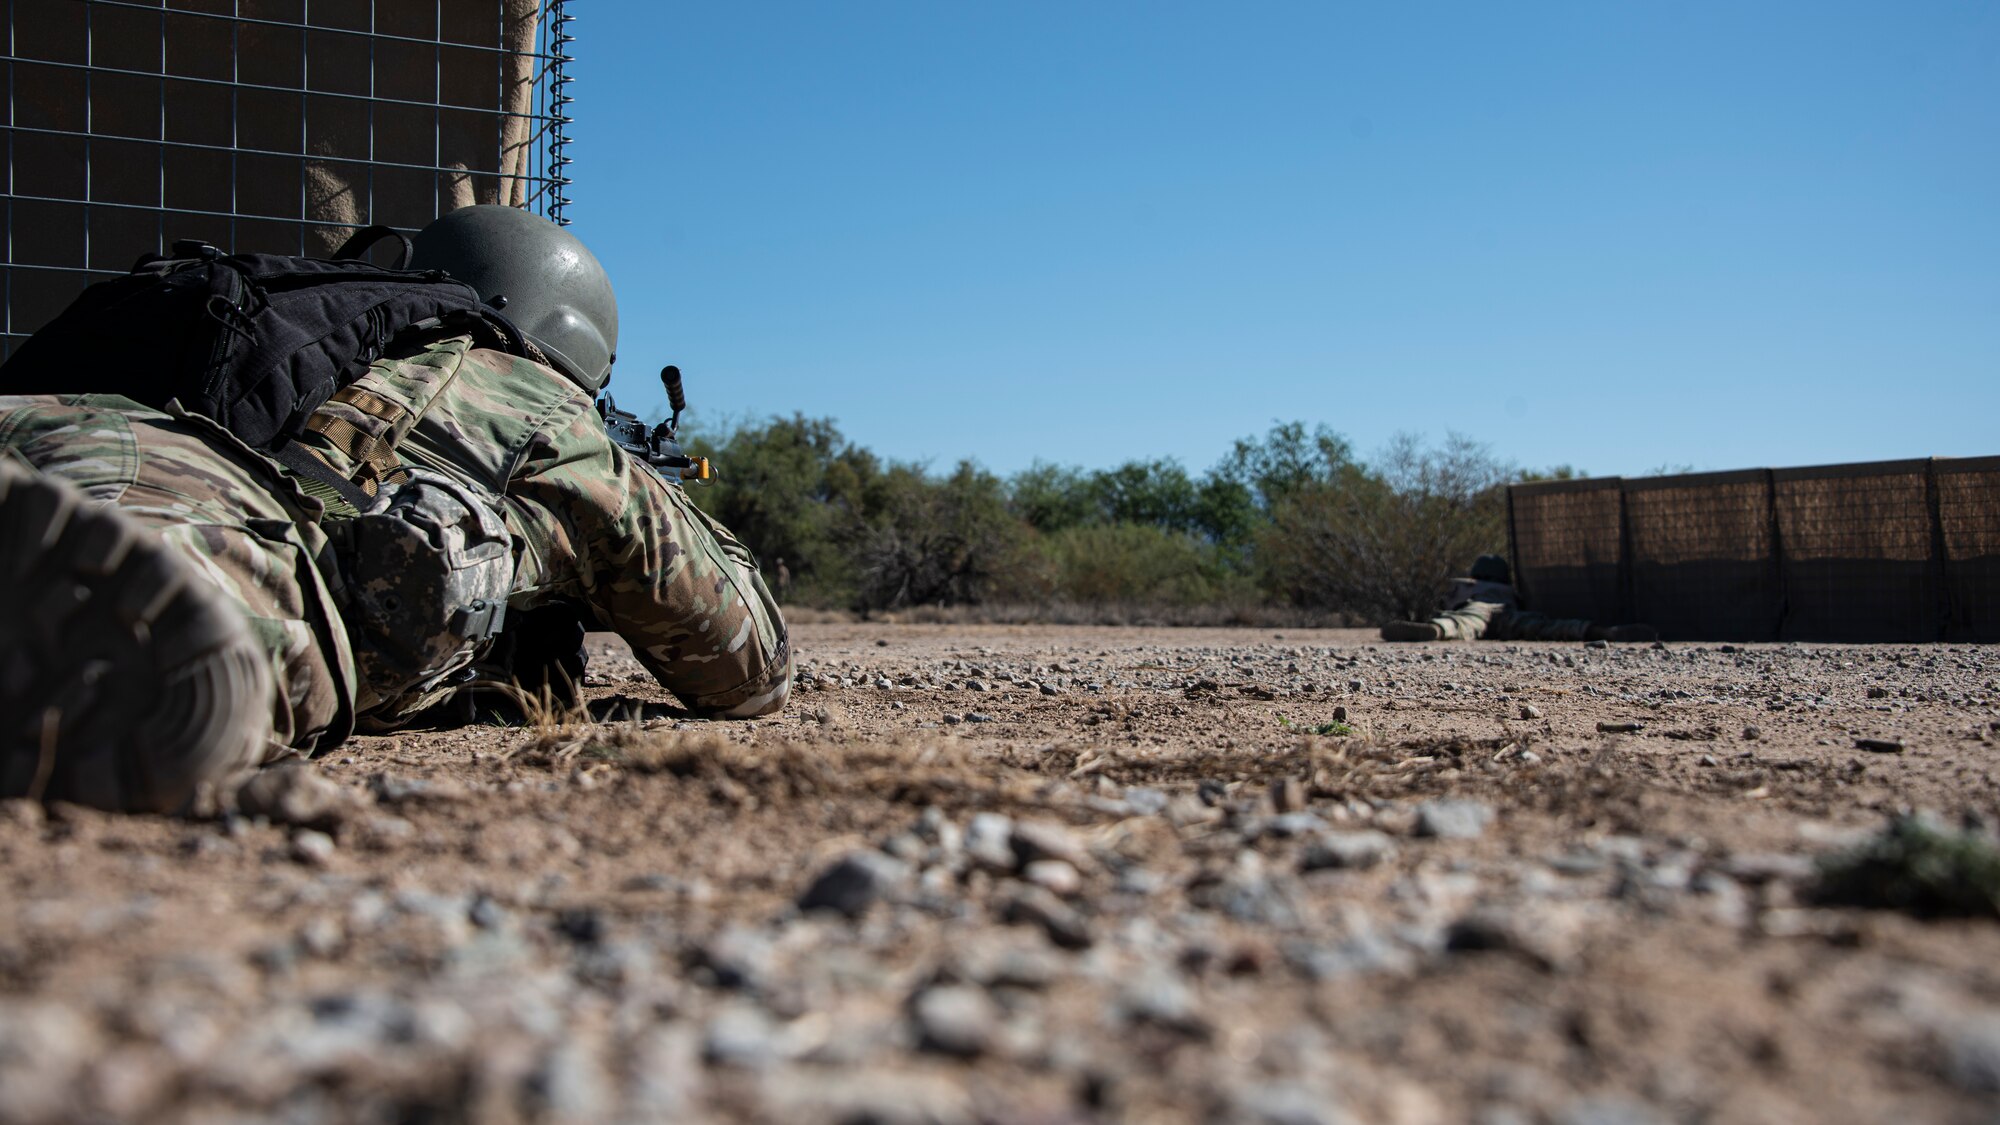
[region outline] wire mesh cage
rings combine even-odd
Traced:
[[[1633,479],[1611,478],[1516,485],[1508,490],[1509,515],[1517,579],[1532,607],[1559,616],[1646,621],[1671,640],[2000,641],[2000,458],[1929,459]]]
[[[6,72],[4,258],[0,272],[0,359],[98,277],[125,272],[142,253],[167,251],[176,239],[198,239],[235,251],[325,255],[359,228],[377,223],[412,232],[446,211],[476,202],[522,206],[560,223],[567,222],[572,16],[563,0],[7,0]]]

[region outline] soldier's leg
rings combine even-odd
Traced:
[[[1492,603],[1472,602],[1432,619],[1440,628],[1442,640],[1476,640],[1487,634],[1496,613],[1504,612],[1504,608]]]
[[[120,399],[0,399],[0,449],[10,449],[44,476],[64,481],[141,527],[242,622],[264,655],[265,684],[257,759],[336,742],[351,724],[352,666],[345,636],[295,519],[296,513],[276,493],[283,480],[265,463],[196,420],[171,418]]]
[[[114,810],[173,811],[188,805],[204,782],[216,782],[255,762],[266,749],[271,688],[268,664],[243,621],[180,556],[116,509],[91,503],[76,488],[0,451],[0,796],[65,800]]]
[[[1503,628],[1495,639],[1527,641],[1580,641],[1588,638],[1591,626],[1589,620],[1556,618],[1534,611],[1515,611],[1506,617]]]

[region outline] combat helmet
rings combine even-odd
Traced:
[[[607,382],[615,352],[618,323],[615,295],[602,265],[584,244],[562,227],[524,210],[503,205],[473,205],[449,212],[416,233],[410,268],[440,270],[471,285],[485,301],[502,310],[563,373],[593,394]]]

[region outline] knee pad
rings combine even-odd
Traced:
[[[511,540],[495,501],[452,479],[423,469],[405,469],[403,481],[383,491],[368,509],[327,529],[344,588],[342,607],[357,667],[357,711],[382,717],[406,714],[438,699],[488,646],[503,626],[514,570]]]

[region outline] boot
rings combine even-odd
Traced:
[[[60,800],[116,811],[172,812],[187,809],[203,783],[221,781],[261,759],[271,730],[272,672],[244,617],[183,559],[118,509],[91,503],[74,487],[0,456],[0,796]]]
[[[1381,629],[1381,636],[1385,641],[1398,642],[1414,642],[1437,641],[1442,639],[1443,629],[1433,622],[1395,621],[1385,624]]]

